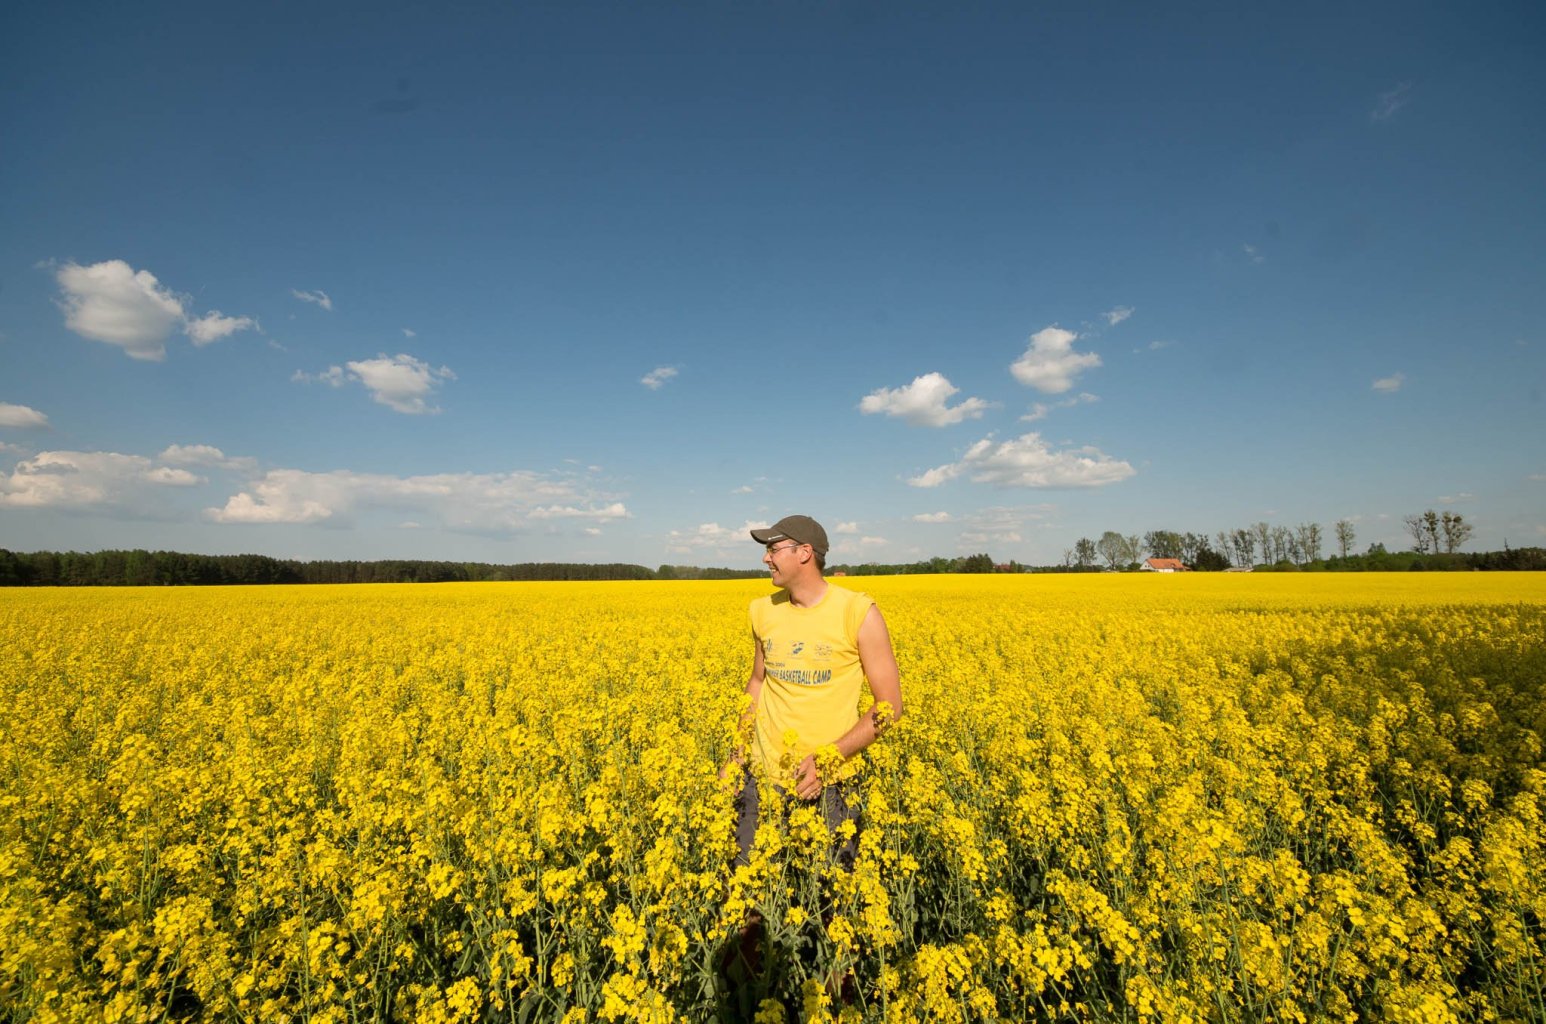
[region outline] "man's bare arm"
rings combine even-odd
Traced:
[[[902,716],[903,706],[898,669],[888,630],[878,606],[871,606],[859,630],[857,643],[860,661],[876,702],[835,744],[839,753],[847,760],[867,747]],[[822,784],[813,754],[803,760],[796,772],[796,794],[803,799],[813,799],[819,794]]]
[[[765,676],[765,669],[761,642],[754,633],[754,659],[750,675],[745,685],[744,691],[750,700],[738,723],[737,736],[743,738],[743,742],[739,744],[732,753],[730,760],[720,770],[720,779],[727,779],[733,766],[744,765],[746,756],[744,741],[752,729]]]

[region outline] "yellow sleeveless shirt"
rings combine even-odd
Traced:
[[[752,628],[763,655],[764,681],[755,717],[753,749],[769,779],[785,787],[793,782],[793,772],[803,758],[825,744],[834,743],[859,720],[858,704],[866,684],[857,646],[858,630],[874,601],[867,595],[828,583],[827,591],[813,607],[793,606],[785,590],[757,599],[749,606]]]

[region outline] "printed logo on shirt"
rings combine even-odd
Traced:
[[[803,641],[793,641],[791,647],[791,655],[799,655],[803,650],[805,645]]]
[[[782,681],[804,686],[816,686],[825,684],[831,681],[832,670],[795,670],[770,667],[765,670],[768,676]]]

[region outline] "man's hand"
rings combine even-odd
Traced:
[[[718,776],[718,784],[722,790],[733,795],[738,792],[742,784],[742,779],[745,769],[743,763],[733,758],[726,761],[719,771]]]
[[[795,795],[803,800],[813,800],[817,798],[822,790],[823,784],[814,754],[809,754],[801,761],[795,773]]]

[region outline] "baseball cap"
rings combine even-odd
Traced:
[[[771,527],[750,530],[751,537],[760,544],[766,545],[787,539],[803,544],[809,544],[817,553],[825,555],[829,549],[829,542],[824,528],[812,518],[802,515],[790,515],[780,520]]]

